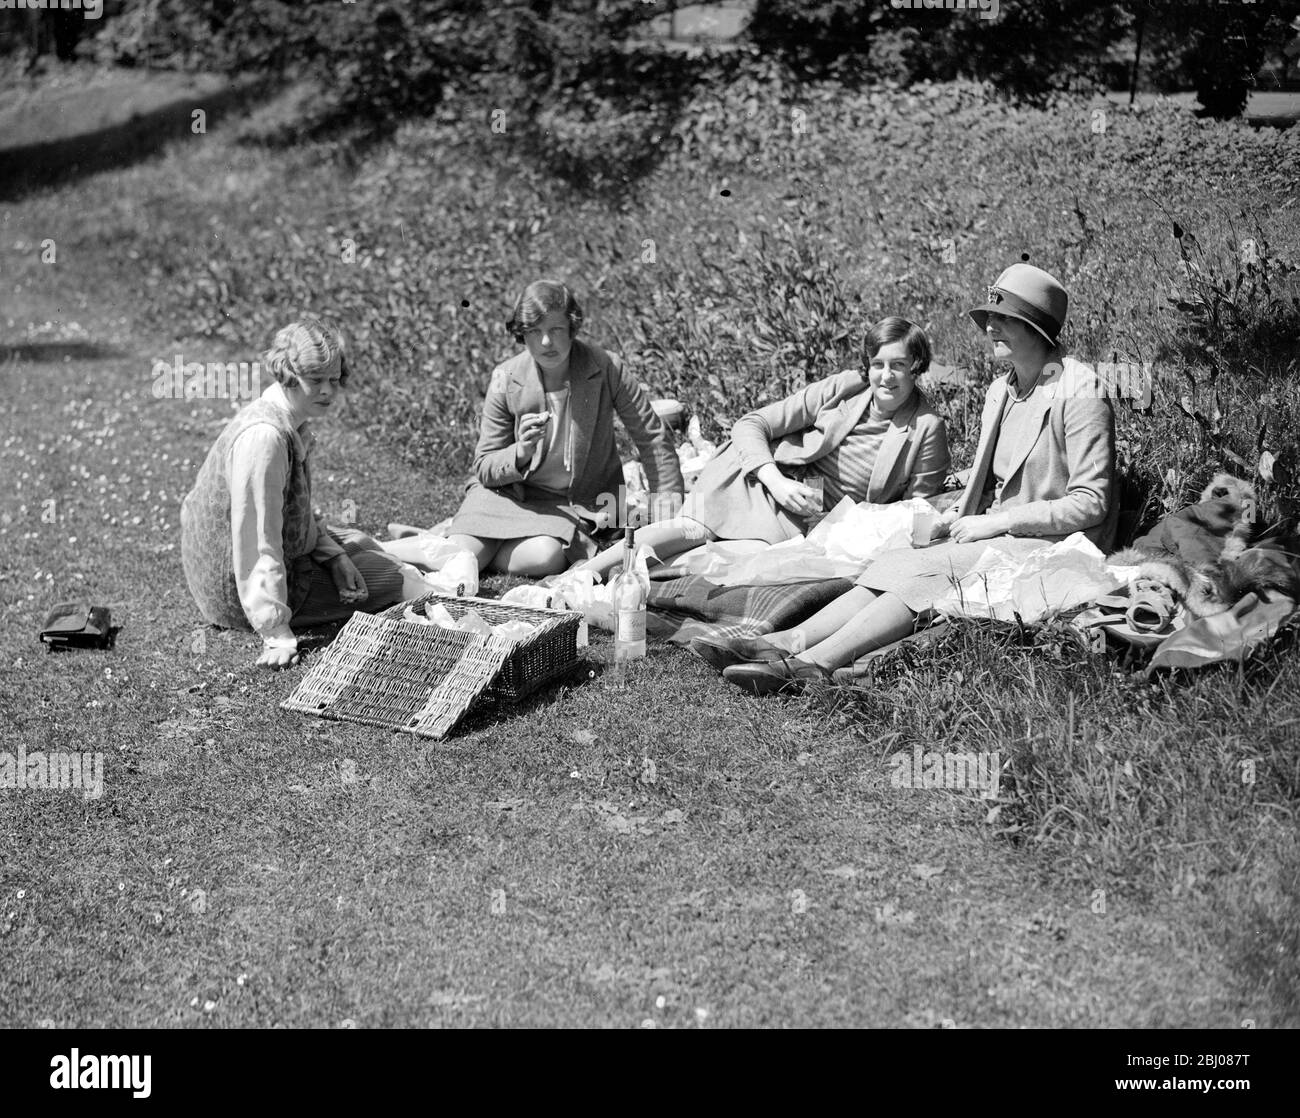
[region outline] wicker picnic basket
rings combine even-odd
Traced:
[[[577,635],[582,617],[582,613],[518,606],[488,599],[450,596],[433,593],[420,598],[400,603],[378,615],[412,625],[402,618],[407,607],[423,614],[428,603],[441,603],[457,621],[472,607],[490,626],[521,620],[539,627],[523,640],[515,643],[490,689],[490,696],[513,702],[527,695],[571,669],[577,658]],[[416,628],[468,642],[474,638],[468,634],[417,624]]]
[[[435,738],[445,737],[476,701],[498,699],[515,701],[569,671],[577,661],[577,633],[582,614],[502,604],[494,600],[432,594],[397,605],[377,615],[355,613],[281,707],[304,713],[380,726]],[[522,619],[537,628],[521,640],[473,634],[406,620],[402,614],[410,607],[421,613],[429,602],[441,603],[456,620],[472,607],[491,626]]]

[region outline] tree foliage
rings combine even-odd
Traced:
[[[906,82],[967,76],[987,80],[1018,98],[1037,99],[1054,91],[1092,84],[1127,84],[1139,28],[1143,41],[1142,67],[1162,89],[1196,89],[1206,116],[1229,117],[1240,114],[1268,51],[1280,48],[1289,36],[1288,22],[1300,14],[1300,0],[1032,0],[998,0],[996,18],[984,18],[979,8],[896,8],[887,0],[819,0],[758,0],[749,28],[750,39],[810,75],[838,72]]]

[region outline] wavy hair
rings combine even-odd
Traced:
[[[277,332],[262,362],[277,382],[286,387],[297,382],[306,375],[338,365],[340,385],[346,385],[349,373],[345,339],[336,327],[312,315],[288,324]]]
[[[561,280],[542,279],[529,284],[516,300],[505,326],[517,342],[524,343],[524,331],[534,326],[552,312],[562,311],[568,319],[571,337],[577,335],[583,322],[583,312],[573,293]]]

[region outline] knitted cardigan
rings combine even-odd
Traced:
[[[183,501],[181,513],[181,553],[186,582],[205,619],[219,626],[247,629],[252,627],[240,600],[234,572],[229,461],[234,442],[246,429],[261,422],[273,426],[285,445],[289,464],[286,486],[283,492],[283,553],[291,614],[300,608],[310,588],[304,580],[295,578],[296,561],[310,554],[317,546],[318,530],[311,503],[311,486],[307,452],[287,413],[262,398],[247,404],[223,430],[201,467],[195,485]]]

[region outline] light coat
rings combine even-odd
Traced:
[[[1111,545],[1118,515],[1113,408],[1091,368],[1068,356],[1058,369],[1043,372],[1039,390],[1017,407],[1033,409],[1037,417],[1024,428],[1028,435],[1009,453],[1013,466],[1003,484],[998,511],[1009,518],[1009,535],[1039,538],[1054,542],[1080,531],[1105,552]],[[992,466],[1008,391],[1007,376],[994,380],[986,395],[979,441],[970,475],[958,508],[961,516],[987,511],[985,491],[993,486]]]
[[[832,453],[864,418],[873,396],[869,385],[857,370],[849,370],[816,382],[783,400],[767,405],[743,417],[733,426],[732,441],[738,453],[742,471],[747,477],[766,463],[774,462],[780,467],[807,465]],[[887,503],[916,496],[929,497],[941,491],[950,466],[945,424],[917,389],[894,415],[878,451],[865,500],[871,503]]]

